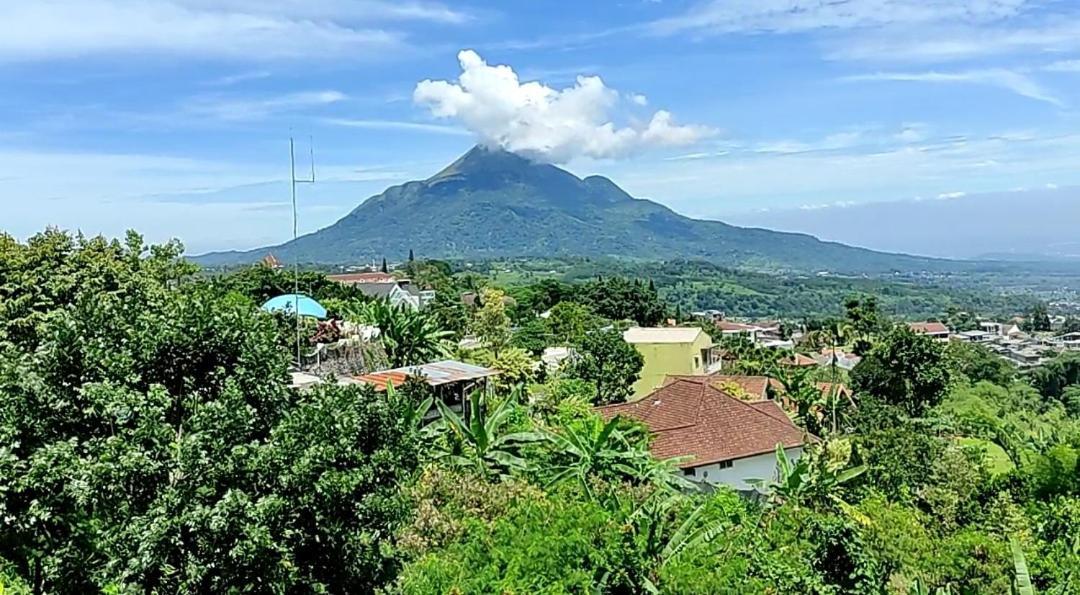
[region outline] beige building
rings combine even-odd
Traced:
[[[636,348],[643,357],[643,365],[640,377],[634,386],[633,399],[641,398],[663,385],[668,375],[696,375],[710,373],[716,370],[719,362],[713,353],[713,342],[710,336],[700,328],[692,327],[631,327],[624,332],[624,339]]]

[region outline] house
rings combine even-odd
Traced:
[[[740,335],[748,337],[751,341],[756,342],[758,337],[758,333],[764,330],[758,326],[753,324],[743,323],[726,320],[717,320],[715,323],[716,328],[720,331],[723,336],[738,336]]]
[[[1018,325],[1012,322],[1008,322],[1004,323],[992,321],[983,321],[979,323],[980,330],[991,335],[1010,338],[1016,337],[1022,335],[1022,331]]]
[[[572,351],[570,347],[560,346],[554,347],[546,347],[541,355],[540,360],[547,370],[553,371],[559,369],[568,358],[572,355]]]
[[[964,342],[977,343],[985,343],[990,341],[996,336],[981,330],[972,330],[970,331],[963,331],[952,336],[953,340]]]
[[[626,330],[623,335],[625,341],[635,347],[643,357],[643,365],[639,379],[633,386],[635,400],[646,395],[663,384],[667,375],[699,375],[714,371],[720,363],[713,350],[714,345],[709,335],[697,327],[633,327]]]
[[[328,275],[327,278],[333,281],[348,285],[353,285],[369,283],[390,283],[398,281],[392,274],[377,271],[375,272],[369,272],[351,273]]]
[[[800,353],[795,353],[790,357],[784,358],[780,360],[780,364],[791,367],[815,367],[821,365],[818,360],[808,355]]]
[[[780,445],[790,459],[798,459],[806,444],[816,440],[793,423],[774,401],[747,402],[718,389],[705,376],[676,378],[637,401],[600,407],[595,410],[605,419],[621,416],[643,422],[652,436],[650,448],[654,456],[661,459],[678,458],[678,465],[686,478],[702,483],[727,485],[740,490],[751,490],[750,479],[768,479],[775,475],[775,450]]]
[[[1080,332],[1073,332],[1071,333],[1067,333],[1053,339],[1053,344],[1067,350],[1080,350]]]
[[[419,290],[409,279],[401,278],[395,278],[391,273],[377,272],[365,272],[328,275],[327,279],[355,287],[368,297],[387,299],[392,306],[404,306],[413,310],[422,309],[435,298],[435,292],[430,290]]]
[[[829,348],[823,348],[815,358],[819,365],[825,367],[830,367],[835,363],[836,367],[842,369],[850,371],[863,359],[859,356],[852,353],[847,353],[839,349],[834,350]]]
[[[276,270],[283,268],[282,264],[272,253],[268,253],[261,259],[260,263],[264,266],[271,269]]]
[[[384,299],[388,300],[391,306],[403,306],[409,309],[416,310],[420,308],[420,300],[419,295],[410,291],[397,282],[362,282],[354,285],[360,292],[369,297],[379,299]]]
[[[436,396],[452,409],[467,418],[470,414],[469,407],[469,395],[476,390],[486,390],[488,386],[488,379],[500,373],[497,369],[483,367],[452,360],[443,360],[435,362],[386,370],[340,379],[342,384],[368,384],[373,386],[376,391],[386,391],[388,384],[399,388],[410,377],[421,377],[434,391]]]
[[[913,322],[908,325],[911,330],[917,334],[927,335],[939,341],[949,341],[950,329],[944,323],[938,322]]]

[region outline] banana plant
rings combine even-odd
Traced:
[[[1036,591],[1032,583],[1025,556],[1019,542],[1015,539],[1010,539],[1010,547],[1012,554],[1015,575],[1012,590],[1013,595],[1036,595]]]
[[[602,424],[586,423],[582,425],[569,425],[558,430],[545,432],[545,438],[551,442],[560,458],[567,462],[553,467],[549,485],[553,485],[570,480],[576,481],[588,496],[593,496],[589,478],[595,476],[628,479],[641,483],[652,483],[664,489],[694,488],[694,485],[677,474],[676,461],[656,461],[644,446],[636,446],[628,436],[623,419],[616,417]]]
[[[730,527],[730,523],[724,519],[706,519],[706,504],[699,505],[680,522],[676,522],[677,516],[674,512],[675,507],[681,500],[675,495],[656,492],[653,496],[647,499],[631,514],[630,519],[637,533],[644,537],[643,548],[643,556],[653,562],[652,571],[641,577],[642,588],[647,592],[655,594],[661,592],[655,583],[655,578],[664,567],[676,560],[684,553],[696,547],[712,541]]]
[[[861,475],[868,469],[865,465],[847,467],[848,456],[832,454],[845,449],[831,447],[830,443],[824,443],[808,448],[795,463],[788,457],[782,445],[776,446],[776,480],[754,479],[747,481],[760,492],[766,495],[770,504],[776,506],[787,504],[815,506],[828,502],[834,504],[857,520],[864,521],[863,517],[836,493],[841,486]]]
[[[479,391],[470,396],[472,414],[468,423],[439,399],[434,401],[439,411],[446,441],[437,451],[436,457],[452,466],[472,470],[485,477],[504,476],[527,469],[527,462],[517,455],[522,444],[543,440],[544,436],[537,432],[523,432],[509,433],[505,432],[512,411],[511,406],[516,399],[512,396],[502,401],[490,414],[486,414]]]

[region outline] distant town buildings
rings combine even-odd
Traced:
[[[329,275],[330,280],[355,287],[368,297],[387,299],[392,306],[401,306],[414,310],[422,309],[435,298],[435,292],[431,290],[419,290],[409,279],[397,278],[392,274],[379,271],[371,272],[349,273]]]

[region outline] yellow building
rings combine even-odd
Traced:
[[[713,343],[709,335],[700,328],[692,327],[665,327],[653,328],[633,327],[624,331],[624,340],[633,345],[643,356],[643,365],[640,377],[633,387],[635,400],[643,397],[662,385],[668,375],[693,375],[704,374],[713,371],[714,361],[712,351]]]

